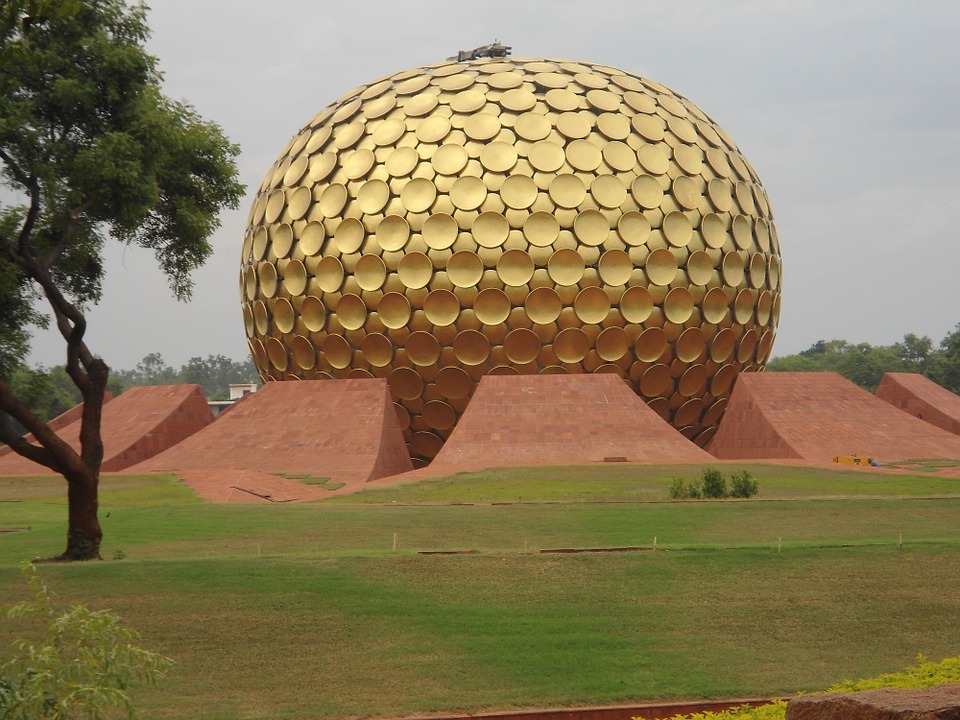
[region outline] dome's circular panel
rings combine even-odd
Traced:
[[[502,58],[421,66],[360,87],[307,122],[273,166],[255,199],[245,237],[241,277],[244,325],[258,370],[265,379],[374,376],[387,377],[409,446],[420,461],[432,459],[460,416],[480,377],[489,373],[619,372],[629,377],[635,391],[688,436],[709,438],[718,425],[737,372],[766,362],[777,330],[782,280],[781,246],[764,188],[728,135],[688,99],[659,84],[613,68],[551,60]]]

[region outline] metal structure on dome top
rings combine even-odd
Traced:
[[[511,55],[512,47],[501,45],[497,39],[493,44],[483,46],[467,51],[459,51],[457,55],[446,59],[461,62],[486,58],[503,58]]]
[[[386,377],[413,457],[422,464],[438,454],[483,374],[612,372],[626,379],[650,407],[702,446],[716,431],[738,372],[762,370],[770,354],[780,313],[781,252],[767,195],[755,172],[727,134],[690,100],[653,81],[605,65],[544,59],[491,58],[413,68],[358,88],[320,112],[295,135],[267,174],[253,202],[243,243],[240,280],[245,328],[256,365],[264,379]]]

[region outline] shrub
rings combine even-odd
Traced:
[[[684,499],[688,496],[686,486],[682,478],[678,477],[674,477],[671,481],[669,492],[669,497],[672,499]]]
[[[168,658],[142,649],[136,644],[140,638],[135,631],[120,624],[118,617],[107,611],[91,611],[81,604],[61,612],[54,607],[46,587],[30,563],[23,566],[33,598],[9,608],[9,618],[37,617],[44,625],[45,635],[35,644],[25,639],[16,640],[14,657],[0,666],[0,720],[31,720],[35,718],[99,720],[115,716],[114,708],[123,708],[129,717],[134,717],[134,707],[128,690],[134,681],[153,682],[162,678],[173,663]]]
[[[748,471],[745,470],[740,473],[731,475],[731,487],[730,496],[737,498],[748,498],[757,494],[758,490],[758,482],[752,478]]]
[[[714,468],[704,468],[702,475],[702,493],[704,498],[722,498],[727,497],[727,489],[726,480],[723,474],[718,470]]]

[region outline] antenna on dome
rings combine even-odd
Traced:
[[[463,62],[483,58],[503,58],[511,55],[512,47],[501,45],[497,39],[494,43],[476,48],[472,50],[461,50],[454,56],[447,58],[449,60],[455,60],[459,62]]]

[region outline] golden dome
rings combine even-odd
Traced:
[[[293,138],[265,177],[252,207],[244,240],[240,279],[245,327],[254,360],[264,380],[387,377],[413,458],[426,462],[441,448],[483,374],[612,372],[626,378],[647,403],[685,435],[702,445],[713,436],[738,372],[761,370],[770,355],[780,311],[781,252],[767,196],[755,172],[724,131],[690,101],[659,84],[613,68],[581,62],[513,58],[444,63],[408,70],[360,87],[319,113]]]

